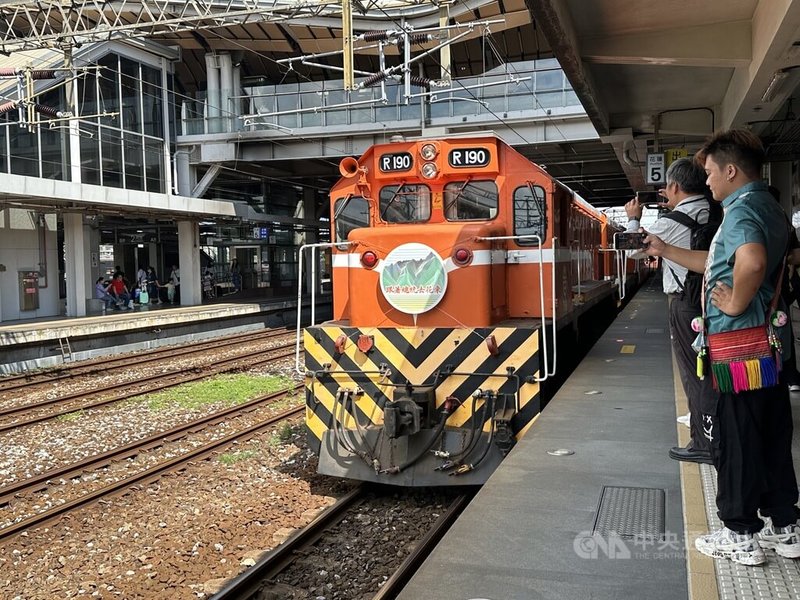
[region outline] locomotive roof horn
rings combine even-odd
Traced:
[[[359,165],[357,159],[350,157],[346,157],[340,161],[339,168],[340,173],[342,177],[349,178],[355,177],[359,172]]]

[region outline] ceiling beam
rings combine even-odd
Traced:
[[[739,21],[693,27],[689,26],[652,32],[584,37],[580,39],[580,57],[587,62],[601,64],[658,65],[713,67],[745,67],[751,62],[751,21]]]
[[[537,28],[543,32],[560,64],[598,133],[603,136],[609,133],[609,116],[606,110],[600,105],[598,92],[592,76],[584,65],[580,55],[578,39],[572,21],[565,3],[559,0],[525,0],[527,5],[536,22]]]

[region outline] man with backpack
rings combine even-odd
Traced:
[[[666,259],[663,263],[663,288],[669,299],[669,318],[671,339],[684,391],[688,399],[691,442],[685,447],[670,448],[669,456],[676,460],[712,464],[710,443],[703,431],[703,414],[714,414],[712,381],[710,376],[700,381],[696,373],[697,352],[691,347],[697,335],[692,326],[692,320],[701,315],[701,301],[702,275],[688,271],[685,267]],[[666,175],[666,187],[661,191],[671,212],[664,215],[651,226],[648,232],[674,246],[696,250],[707,250],[722,218],[722,210],[718,204],[709,200],[704,171],[696,162],[685,157],[671,163]],[[636,198],[624,205],[629,219],[627,230],[639,230],[642,207]]]

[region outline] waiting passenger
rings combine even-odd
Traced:
[[[118,304],[120,304],[123,309],[128,309],[131,297],[128,287],[124,284],[123,275],[121,272],[114,275],[114,277],[108,288],[108,292],[113,296]]]
[[[95,297],[104,301],[106,310],[110,308],[118,310],[115,297],[110,294],[108,290],[109,286],[108,284],[104,282],[104,278],[102,277],[97,279],[95,286]]]
[[[160,304],[160,287],[162,287],[158,279],[158,277],[153,267],[149,266],[147,269],[147,287],[150,303],[155,304]]]
[[[172,304],[176,301],[180,302],[180,271],[177,265],[173,265],[170,275],[168,287],[168,297],[171,304]],[[172,286],[172,295],[170,295],[170,289],[169,284],[173,285]]]
[[[700,381],[696,374],[697,354],[691,346],[698,334],[692,328],[692,321],[701,314],[699,293],[692,294],[691,283],[687,283],[689,275],[687,268],[665,258],[662,272],[664,293],[668,295],[670,331],[673,349],[690,412],[689,424],[691,433],[691,441],[685,448],[673,447],[669,452],[669,456],[676,460],[711,464],[711,446],[703,431],[702,414],[713,412],[713,403],[710,407],[706,404],[714,399],[710,376]],[[713,211],[718,212],[720,208],[712,206],[706,196],[708,192],[702,167],[691,159],[683,158],[672,162],[666,174],[666,186],[660,193],[667,199],[666,206],[673,212],[657,220],[650,229],[651,234],[659,236],[664,242],[680,248],[690,248],[692,232],[691,223],[706,224]],[[635,197],[624,206],[629,219],[628,230],[638,231],[642,214],[642,205]]]
[[[728,558],[743,565],[761,565],[767,560],[763,548],[772,549],[785,558],[800,558],[800,527],[797,522],[798,491],[791,451],[793,427],[788,387],[781,373],[776,385],[767,387],[747,370],[742,375],[740,364],[730,364],[730,375],[737,375],[735,391],[718,391],[716,413],[703,415],[704,429],[711,442],[714,465],[718,472],[717,509],[724,528],[697,538],[694,545],[701,553],[717,558]],[[788,233],[786,216],[768,192],[767,185],[759,179],[765,152],[760,140],[748,130],[731,130],[716,134],[697,152],[697,158],[703,165],[715,200],[723,202],[725,218],[708,252],[687,250],[666,244],[656,236],[647,236],[647,253],[671,260],[697,272],[704,271],[705,329],[710,335],[752,328],[755,332],[765,328],[765,317],[777,324],[783,319],[766,313],[776,294],[776,286],[787,251]],[[712,366],[715,376],[728,387],[727,374],[721,364]],[[793,342],[787,336],[789,327],[777,327],[784,348]],[[765,356],[762,371],[770,366]]]

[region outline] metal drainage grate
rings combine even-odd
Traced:
[[[653,539],[662,539],[665,534],[665,493],[663,489],[653,488],[603,486],[592,533],[605,537],[613,533],[622,538]]]

